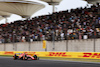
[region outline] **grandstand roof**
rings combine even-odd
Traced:
[[[11,13],[6,12],[2,11],[0,11],[0,16],[5,17],[10,17]]]
[[[98,1],[100,4],[100,0],[83,0],[86,1],[90,4],[96,4]]]
[[[46,2],[50,5],[59,5],[59,3],[63,0],[42,0],[40,1],[45,1]]]
[[[3,11],[15,14],[17,14],[23,17],[24,18],[29,17],[39,10],[45,7],[45,5],[43,5],[43,4],[32,1],[0,1],[0,10]]]
[[[0,17],[0,20],[5,19],[2,17]]]
[[[25,0],[0,0],[1,1],[27,1]]]

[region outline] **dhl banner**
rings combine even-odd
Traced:
[[[93,59],[100,59],[100,53],[98,52],[40,52],[26,51],[0,51],[0,55],[14,55],[16,53],[26,53],[33,56],[34,55],[36,55],[40,57],[54,57],[67,58],[80,58]]]

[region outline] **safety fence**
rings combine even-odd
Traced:
[[[67,58],[82,58],[86,59],[84,58],[89,59],[100,59],[100,52],[40,52],[26,51],[0,51],[0,55],[11,55],[12,56],[16,53],[26,53],[30,55],[36,55],[40,57],[54,57]]]

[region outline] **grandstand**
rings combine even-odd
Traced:
[[[55,12],[49,15],[46,15],[35,17],[31,19],[26,20],[14,21],[14,23],[10,23],[2,24],[0,26],[0,43],[15,43],[26,42],[43,41],[43,40],[52,41],[54,39],[54,41],[76,40],[89,39],[100,38],[100,6],[99,4],[95,2],[95,5],[93,5],[89,8],[86,7],[84,8],[71,9],[70,11],[66,10],[66,11]],[[34,3],[33,1],[30,5],[30,2],[27,1],[23,2],[24,1],[17,2],[18,1],[14,2],[9,1],[11,2],[0,2],[0,10],[3,11],[8,12],[13,14],[17,14],[23,17],[29,17],[34,13],[43,8],[44,8],[44,5],[42,4]],[[44,1],[52,5],[55,3],[56,3],[55,5],[61,2],[61,0],[60,0],[57,2],[56,2],[57,0],[54,0],[55,2],[50,1],[46,0],[42,0],[40,1]],[[25,9],[22,7],[26,6],[24,5],[29,5],[29,8],[24,7],[26,8]],[[90,3],[94,3],[94,2],[86,0]],[[5,5],[9,5],[8,7],[4,6]],[[12,7],[12,9],[8,9],[11,7]],[[53,35],[52,31],[54,31],[54,33]],[[6,8],[6,9],[2,9],[4,8]],[[22,8],[24,9],[22,10],[21,10]],[[52,2],[53,4],[50,3]],[[35,4],[36,6],[33,5]],[[29,9],[31,8],[32,10]],[[97,2],[99,2],[98,0]],[[23,4],[24,6],[22,6]],[[54,35],[54,37],[52,36]],[[16,6],[15,4],[16,3]],[[2,7],[3,5],[3,8]]]
[[[57,41],[62,40],[66,40],[66,36],[68,40],[69,39],[72,39],[70,40],[77,39],[84,39],[84,37],[88,38],[89,39],[94,38],[94,26],[95,24],[96,33],[95,31],[96,37],[97,38],[99,38],[100,37],[99,32],[99,23],[98,18],[99,20],[98,8],[100,7],[97,7],[93,5],[93,6],[90,7],[92,8],[82,8],[78,9],[80,8],[70,10],[70,12],[68,11],[56,12],[50,15],[46,15],[33,18],[29,20],[21,21],[15,21],[14,23],[10,23],[8,26],[2,25],[1,26],[1,27],[5,32],[0,31],[2,35],[6,32],[8,34],[6,39],[10,39],[9,38],[8,36],[10,35],[11,36],[11,33],[14,32],[15,32],[16,35],[15,42],[19,42],[22,40],[20,39],[21,37],[23,40],[25,37],[25,41],[28,41],[28,38],[32,39],[34,41],[40,41],[45,39],[49,41],[52,41],[52,31],[54,28],[55,32],[55,40]],[[11,32],[9,34],[9,29],[8,31],[9,28]],[[10,43],[11,42],[13,41],[10,41]],[[84,21],[83,19],[84,17]],[[19,37],[20,37],[19,39],[18,37]],[[9,42],[8,40],[5,41],[8,41]],[[16,25],[18,26],[15,26]],[[8,29],[5,29],[6,28]],[[19,28],[21,29],[18,29]],[[11,38],[13,37],[10,37]]]

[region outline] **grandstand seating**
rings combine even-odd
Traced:
[[[100,5],[93,5],[89,8],[86,7],[84,8],[71,9],[69,12],[68,10],[64,11],[56,12],[52,14],[48,15],[46,15],[35,17],[31,19],[25,20],[23,22],[23,20],[12,22],[8,24],[9,23],[5,24],[1,24],[0,27],[0,42],[2,43],[19,42],[41,41],[44,40],[52,41],[53,37],[52,38],[53,32],[52,32],[54,29],[54,33],[55,37],[54,36],[55,41],[59,41],[69,39],[67,40],[82,39],[90,39],[95,37],[96,38],[100,38]]]

